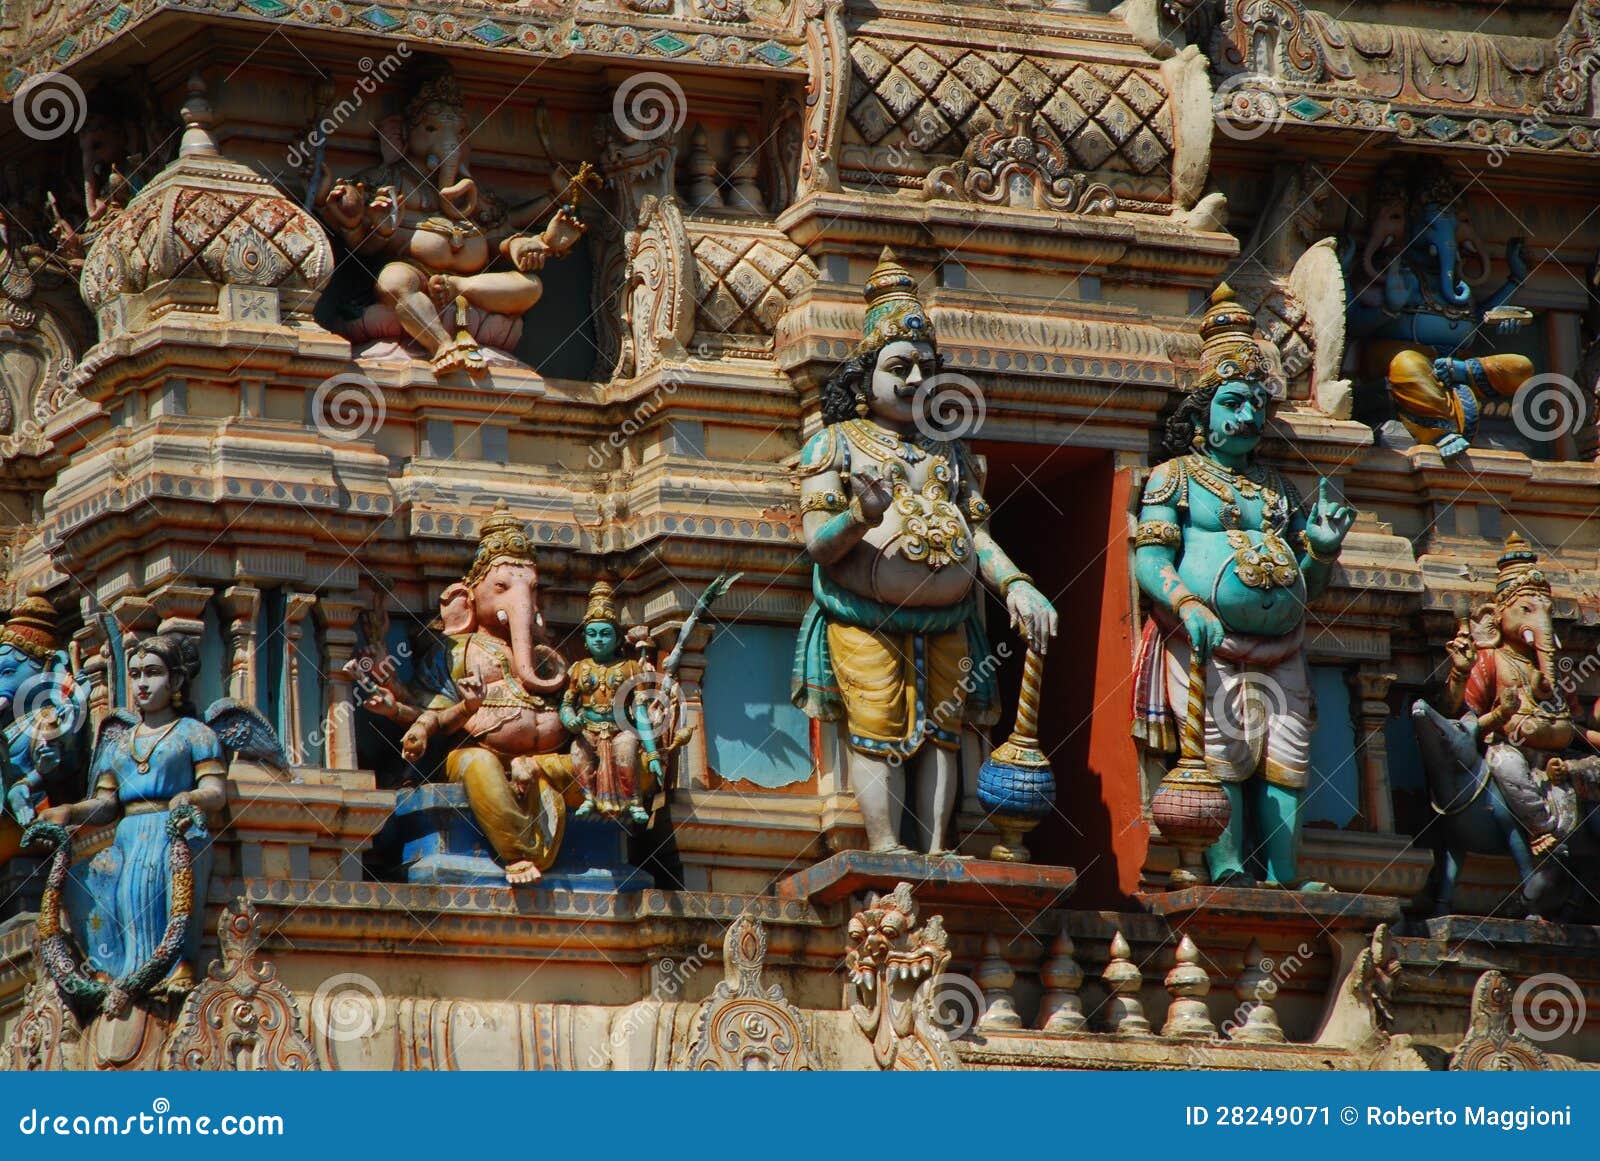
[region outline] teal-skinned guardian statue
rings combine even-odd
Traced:
[[[1331,495],[1326,478],[1307,509],[1291,481],[1255,459],[1268,417],[1267,365],[1253,337],[1254,320],[1224,283],[1214,294],[1201,326],[1202,362],[1198,381],[1168,422],[1162,447],[1169,458],[1154,469],[1143,491],[1135,540],[1135,575],[1140,588],[1152,603],[1136,665],[1135,736],[1157,751],[1178,748],[1174,717],[1190,704],[1191,655],[1199,653],[1204,690],[1203,758],[1207,774],[1222,784],[1230,808],[1227,824],[1205,855],[1211,879],[1222,885],[1255,885],[1254,865],[1259,865],[1268,884],[1327,891],[1325,884],[1300,880],[1297,858],[1315,713],[1303,646],[1306,603],[1324,590],[1355,514]]]

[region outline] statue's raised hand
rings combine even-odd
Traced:
[[[1508,240],[1506,250],[1506,259],[1511,280],[1520,283],[1526,280],[1528,272],[1525,254],[1525,246],[1524,239],[1520,237],[1513,237]]]
[[[1445,646],[1453,670],[1463,674],[1470,671],[1476,658],[1476,647],[1471,636],[1469,623],[1464,619],[1459,622],[1457,633]]]
[[[1035,586],[1025,580],[1017,580],[1010,585],[1006,592],[1006,603],[1012,628],[1023,634],[1032,650],[1042,655],[1047,652],[1049,641],[1057,632],[1058,619],[1056,611],[1051,604]]]
[[[480,677],[475,673],[468,673],[455,682],[456,693],[469,714],[475,713],[482,704],[485,694],[483,683]]]
[[[867,525],[876,527],[893,501],[893,491],[891,483],[881,476],[865,471],[854,471],[850,476],[852,496],[857,500]]]
[[[1337,555],[1356,517],[1355,509],[1338,501],[1331,493],[1327,477],[1319,479],[1317,498],[1311,509],[1306,526],[1306,535],[1313,554],[1318,557],[1332,557]]]

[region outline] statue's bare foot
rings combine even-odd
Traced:
[[[529,884],[539,881],[542,876],[540,869],[530,860],[520,860],[506,867],[506,876],[508,883],[514,885]]]
[[[441,311],[450,310],[461,292],[461,279],[455,275],[436,274],[429,277],[427,285],[429,296]]]
[[[900,842],[895,844],[881,848],[873,848],[871,852],[875,854],[898,855],[909,855],[918,853]]]
[[[441,374],[459,370],[475,375],[483,373],[487,367],[487,361],[482,350],[475,341],[468,339],[458,339],[439,347],[431,360],[431,364],[436,373]]]

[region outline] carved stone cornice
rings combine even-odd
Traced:
[[[657,68],[680,59],[698,68],[715,67],[769,74],[805,72],[802,4],[786,4],[773,19],[732,0],[664,0],[664,7],[646,0],[613,0],[598,11],[571,0],[486,10],[480,5],[439,0],[401,0],[357,10],[274,0],[249,0],[220,6],[211,0],[78,0],[72,3],[27,6],[11,35],[0,40],[12,65],[0,79],[0,100],[10,100],[30,75],[67,69],[85,58],[134,39],[142,27],[175,14],[190,14],[215,24],[237,23],[259,39],[263,21],[276,30],[357,33],[369,40],[486,52],[615,62],[630,69]]]
[[[1394,138],[1407,143],[1507,153],[1594,155],[1600,148],[1600,119],[1579,61],[1593,51],[1600,13],[1588,2],[1573,4],[1567,25],[1554,37],[1515,35],[1483,28],[1455,29],[1346,20],[1297,0],[1225,0],[1209,55],[1220,76],[1215,103],[1219,117],[1253,135],[1263,126]]]

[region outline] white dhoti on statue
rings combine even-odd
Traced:
[[[1303,631],[1297,629],[1292,635],[1268,638],[1229,634],[1207,661],[1204,748],[1208,770],[1221,781],[1238,784],[1260,772],[1269,784],[1300,790],[1307,785],[1311,736],[1316,720],[1303,646]],[[1188,704],[1190,645],[1182,628],[1156,625],[1147,628],[1138,668],[1162,666],[1135,683],[1145,704],[1138,709],[1147,718],[1163,713],[1180,722]],[[1176,730],[1151,730],[1147,736],[1177,737]],[[1150,702],[1164,699],[1164,706]]]

